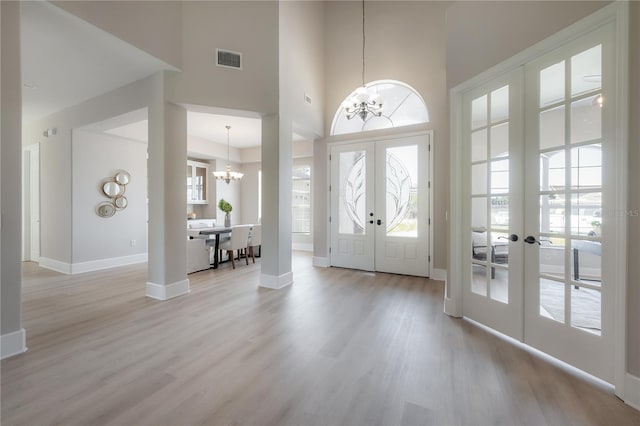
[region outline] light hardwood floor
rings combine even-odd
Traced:
[[[309,255],[294,255],[294,285],[278,291],[258,288],[259,264],[223,265],[220,269],[191,274],[191,294],[162,303],[145,297],[146,264],[66,277],[28,263],[24,267],[23,314],[29,352],[1,362],[2,425],[102,425],[405,425],[434,424],[571,425],[575,424],[640,425],[640,413],[620,402],[607,387],[590,383],[468,323],[443,315],[443,283],[420,278],[312,267]]]

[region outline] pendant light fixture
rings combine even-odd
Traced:
[[[237,172],[232,171],[231,169],[229,157],[230,144],[229,143],[229,135],[231,126],[227,125],[225,127],[227,130],[227,160],[226,167],[224,171],[217,171],[213,172],[214,177],[218,180],[224,180],[228,185],[232,181],[239,180],[243,177],[243,173]]]
[[[365,0],[362,0],[362,86],[357,89],[342,105],[344,109],[347,119],[350,120],[357,115],[365,122],[369,113],[375,116],[381,116],[383,104],[379,94],[371,95],[365,86],[365,48],[366,44],[365,23]]]

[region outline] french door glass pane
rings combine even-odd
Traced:
[[[599,237],[601,233],[602,217],[602,195],[599,191],[592,193],[587,193],[573,194],[571,197],[571,231],[572,235],[576,235],[594,237]]]
[[[600,95],[599,94],[590,97],[575,101],[571,103],[571,143],[577,143],[600,139],[602,134],[602,105],[599,101]]]
[[[600,144],[594,144],[571,149],[571,163],[572,171],[571,176],[572,182],[571,189],[583,189],[600,188],[602,184],[602,150]]]
[[[565,222],[566,200],[564,194],[545,194],[540,196],[540,232],[542,233],[563,234],[565,230]]]
[[[487,157],[487,130],[488,129],[485,128],[475,131],[471,134],[471,162],[486,161]]]
[[[471,185],[472,195],[482,195],[487,193],[487,163],[482,163],[471,166],[471,175],[472,181]]]
[[[561,323],[565,323],[565,286],[563,282],[560,282],[543,278],[540,278],[539,283],[539,315]]]
[[[509,122],[495,126],[491,127],[491,159],[495,158],[504,157],[509,155]]]
[[[602,278],[602,262],[601,243],[597,241],[577,240],[572,240],[571,264],[571,276],[574,281],[579,281],[600,287]]]
[[[561,279],[565,278],[565,238],[559,238],[539,237],[539,241],[541,242],[539,249],[539,268],[540,274]]]
[[[563,146],[565,142],[565,106],[564,105],[540,112],[539,117],[540,148],[541,150]]]
[[[572,98],[581,94],[600,89],[602,81],[602,46],[598,45],[571,57],[571,92]]]
[[[565,159],[565,150],[555,151],[545,152],[540,154],[540,191],[554,191],[563,190],[565,187],[565,179],[566,181],[565,170],[566,166]]]
[[[363,149],[358,151],[341,152],[339,156],[339,183],[340,181],[338,208],[338,231],[342,234],[365,234],[366,206],[366,153]]]
[[[487,125],[487,95],[477,98],[472,101],[471,108],[471,128],[476,129]]]
[[[509,270],[497,267],[492,267],[491,270],[490,291],[490,295],[491,299],[504,303],[508,303],[509,299],[508,290],[508,271]]]
[[[577,286],[571,286],[571,326],[597,335],[601,335],[601,292],[598,290]]]
[[[491,122],[494,123],[505,120],[509,118],[509,86],[507,85],[495,90],[491,94]]]
[[[509,192],[509,159],[494,161],[491,162],[491,194],[501,194]]]
[[[474,229],[487,229],[487,197],[475,197],[471,199],[471,227]]]
[[[540,107],[543,108],[552,104],[556,103],[565,99],[565,60],[543,69],[540,73]]]
[[[487,267],[483,265],[472,264],[472,276],[471,291],[476,294],[484,296],[488,295],[487,294]]]
[[[494,229],[504,230],[508,230],[509,226],[509,196],[495,196],[491,198],[491,228]]]
[[[411,146],[391,147],[386,149],[386,217],[387,223],[386,230],[388,236],[418,237],[418,148],[416,144]]]

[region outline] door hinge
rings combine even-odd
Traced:
[[[428,221],[428,225],[431,225],[431,218],[429,218]]]
[[[432,188],[431,187],[431,183],[432,182],[428,181],[428,189]]]
[[[332,189],[332,187],[330,184],[329,186],[329,190],[331,193]]]
[[[430,254],[428,257],[428,261],[431,262],[431,257]]]
[[[329,253],[331,253],[331,247],[329,247]]]
[[[329,161],[333,160],[332,159],[332,155],[330,153],[329,157]]]
[[[431,152],[431,144],[429,144],[428,147],[428,151]]]
[[[329,221],[331,224],[332,218],[331,220],[331,216],[329,216]]]

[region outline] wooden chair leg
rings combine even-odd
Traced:
[[[249,248],[254,265],[255,263],[255,257],[254,252],[254,248],[253,246]]]
[[[243,248],[245,255],[246,265],[249,265],[248,258],[249,257],[248,254],[248,250],[246,247],[244,250]]]
[[[231,250],[227,252],[229,257],[230,257],[232,264],[232,268],[235,269],[235,264],[233,252],[232,250]]]

